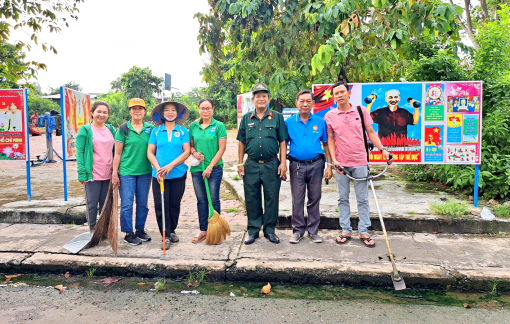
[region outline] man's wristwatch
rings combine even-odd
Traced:
[[[388,150],[386,147],[382,147],[379,151],[381,152],[385,150],[385,151],[389,151]]]

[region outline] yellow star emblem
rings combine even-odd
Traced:
[[[438,128],[434,128],[434,132],[437,133],[441,130]]]
[[[325,94],[322,98],[323,101],[327,101],[332,97],[331,93],[331,89],[330,89],[326,91],[325,90]]]

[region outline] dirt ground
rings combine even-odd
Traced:
[[[427,305],[397,305],[367,300],[362,302],[355,302],[342,300],[330,301],[313,301],[301,299],[296,300],[267,298],[223,297],[207,295],[195,295],[176,293],[159,293],[155,291],[112,290],[73,289],[60,293],[52,287],[20,287],[16,288],[0,287],[0,302],[2,306],[2,323],[9,323],[130,323],[166,323],[170,321],[177,323],[332,323],[419,323],[510,323],[510,310],[465,309],[461,307],[443,307]]]

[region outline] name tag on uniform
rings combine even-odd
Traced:
[[[247,126],[250,127],[254,127],[255,125],[255,123],[248,123]]]

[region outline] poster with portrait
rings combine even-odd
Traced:
[[[25,92],[22,88],[18,90],[6,89],[4,90],[0,90],[0,160],[27,160],[28,158],[26,151],[26,143],[28,138],[27,120],[25,102]]]
[[[383,145],[393,154],[395,163],[432,164],[450,163],[455,164],[477,164],[481,163],[482,81],[454,82],[422,82],[349,84],[350,96],[349,102],[354,106],[362,105],[368,110],[373,120],[373,128],[379,136]],[[319,84],[312,87],[315,105],[313,112],[317,115],[323,117],[331,110],[338,108],[333,95],[332,84]],[[381,153],[376,150],[370,153],[370,162],[375,163],[384,163],[385,161]]]
[[[64,96],[63,119],[64,121],[62,126],[65,131],[66,146],[67,158],[73,158],[76,154],[76,136],[79,128],[86,124],[88,124],[91,116],[90,110],[91,104],[89,95],[71,89],[65,88],[63,90]]]
[[[252,99],[253,95],[251,92],[247,93],[237,95],[237,125],[239,128],[239,124],[241,119],[243,115],[247,113],[255,110],[254,103],[253,105]]]

